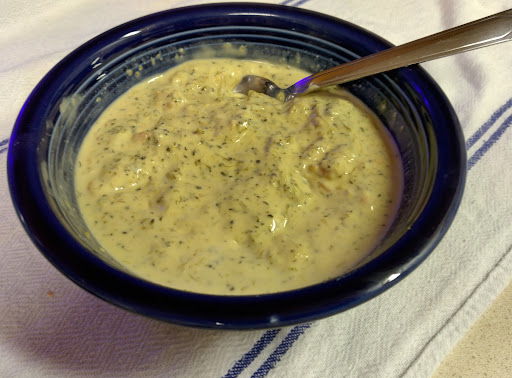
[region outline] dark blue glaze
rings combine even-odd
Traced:
[[[445,234],[454,217],[462,195],[466,171],[465,146],[458,120],[451,106],[438,86],[420,67],[410,67],[346,85],[348,89],[370,106],[389,128],[401,151],[405,167],[405,190],[402,209],[386,240],[362,266],[335,280],[298,290],[270,295],[229,297],[193,294],[162,287],[131,276],[99,253],[97,244],[83,235],[87,230],[76,207],[73,188],[73,167],[77,149],[88,128],[102,109],[94,100],[100,95],[107,105],[137,79],[123,74],[127,69],[146,64],[143,74],[149,75],[168,67],[149,65],[143,58],[162,50],[169,55],[168,63],[172,64],[172,51],[182,45],[191,52],[198,41],[215,45],[215,38],[238,40],[264,48],[277,46],[277,51],[299,51],[307,56],[322,55],[319,68],[324,68],[387,48],[391,45],[377,36],[354,25],[328,16],[296,8],[264,4],[235,3],[189,7],[166,11],[138,19],[115,28],[93,39],[70,54],[46,75],[27,99],[14,126],[8,153],[8,176],[12,200],[22,223],[34,243],[54,266],[80,286],[97,296],[122,308],[165,321],[190,326],[230,329],[268,328],[307,322],[341,312],[372,298],[400,281],[428,256]],[[76,92],[82,95],[77,113],[70,117],[60,111],[61,99]]]

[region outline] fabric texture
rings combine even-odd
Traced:
[[[5,170],[9,137],[17,115],[30,92],[49,69],[75,48],[100,33],[128,20],[158,11],[203,2],[172,0],[139,1],[59,0],[21,0],[13,2],[2,1],[0,20],[0,193],[0,320],[0,377],[72,376],[236,377],[428,377],[452,348],[510,281],[512,274],[512,171],[509,166],[512,159],[512,82],[510,78],[512,42],[502,44],[423,64],[450,99],[461,122],[467,143],[468,173],[465,193],[458,213],[446,236],[428,259],[396,286],[377,297],[344,313],[308,324],[271,330],[235,332],[193,329],[167,324],[124,311],[100,300],[76,286],[48,263],[26,236],[10,201]],[[403,1],[363,2],[356,0],[286,0],[269,2],[315,10],[355,23],[394,43],[399,44],[510,8],[512,2],[500,0]]]

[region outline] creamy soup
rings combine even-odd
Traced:
[[[232,90],[245,74],[262,75],[285,87],[309,74],[291,66],[244,60],[215,59],[197,60],[184,63],[131,88],[104,111],[86,136],[78,156],[75,181],[80,210],[94,237],[117,261],[138,276],[162,285],[194,292],[235,295],[267,293],[299,288],[339,276],[354,267],[374,249],[392,221],[400,199],[402,172],[397,150],[383,126],[353,98],[338,89],[321,90],[284,103],[259,93],[239,94]]]

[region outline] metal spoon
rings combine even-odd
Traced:
[[[264,77],[253,75],[245,76],[233,91],[247,95],[250,90],[262,93],[286,102],[297,96],[331,85],[344,83],[371,75],[410,65],[440,58],[483,47],[511,40],[512,36],[512,9],[511,9],[454,28],[367,56],[326,70],[305,78],[287,88],[283,89]]]

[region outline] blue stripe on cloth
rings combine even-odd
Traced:
[[[270,370],[274,368],[276,364],[280,361],[281,357],[289,350],[297,339],[304,333],[306,329],[310,328],[311,324],[305,324],[303,325],[295,326],[288,334],[274,351],[260,367],[252,376],[252,378],[263,378],[268,374]]]
[[[5,139],[1,141],[0,142],[0,147],[7,145],[9,141],[9,139]],[[0,154],[6,151],[7,151],[8,148],[6,147],[1,149],[0,150]]]
[[[498,119],[498,118],[502,116],[505,111],[512,107],[512,98],[511,98],[494,113],[487,122],[478,129],[468,140],[466,144],[466,148],[468,149],[474,145],[483,135]]]
[[[233,378],[238,377],[240,373],[248,367],[254,360],[266,347],[269,343],[273,341],[280,331],[280,329],[276,329],[265,332],[264,334],[254,345],[249,352],[248,352],[239,360],[232,367],[223,378]]]
[[[281,5],[285,5],[296,6],[296,7],[304,4],[308,2],[310,0],[297,0],[299,1],[293,0],[285,0],[280,3]],[[293,4],[290,4],[294,2],[295,1],[297,1]]]
[[[468,170],[470,170],[480,159],[499,139],[510,125],[512,124],[512,115],[508,116],[503,123],[491,136],[468,160]]]
[[[298,1],[294,4],[292,5],[295,6],[297,7],[302,5],[308,2],[310,0],[300,0]]]

